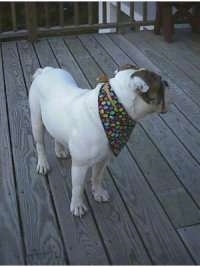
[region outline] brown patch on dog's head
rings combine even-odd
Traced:
[[[105,74],[100,75],[99,77],[97,77],[96,81],[99,83],[105,83],[109,81],[109,77]]]
[[[138,66],[131,64],[124,64],[126,65],[119,66],[117,70],[114,72],[118,73],[117,72],[125,70],[130,69],[138,70],[139,69]]]
[[[142,69],[137,71],[131,75],[132,78],[137,76],[138,77],[139,77],[147,84],[149,88],[147,92],[143,93],[144,92],[139,92],[139,94],[144,101],[149,104],[155,105],[156,106],[161,105],[161,112],[164,112],[165,108],[165,86],[169,86],[168,85],[166,81],[162,81],[161,76],[151,71],[144,69]]]

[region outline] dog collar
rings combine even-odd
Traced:
[[[117,96],[111,87],[109,83],[104,83],[99,91],[98,100],[99,115],[107,137],[109,142],[110,147],[114,155],[117,156],[127,142],[136,123],[129,115],[123,106],[119,101]]]

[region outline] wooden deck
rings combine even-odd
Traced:
[[[200,264],[200,93],[200,37],[185,31],[179,31],[176,42],[169,44],[165,43],[162,38],[150,32],[128,33],[124,35],[83,35],[74,37],[41,39],[32,45],[26,41],[1,43],[0,70],[0,183],[0,264],[91,264],[95,265],[114,264],[167,264],[180,265]],[[104,71],[111,77],[118,64],[135,63],[141,66],[160,71],[169,82],[174,96],[174,104],[166,115],[155,115],[147,118],[137,125],[127,146],[116,160],[111,163],[106,174],[105,182],[113,200],[107,204],[98,204],[92,199],[89,184],[86,185],[85,200],[89,208],[87,215],[81,219],[72,217],[69,208],[71,193],[70,162],[56,159],[51,138],[47,135],[48,156],[52,169],[47,178],[36,174],[36,157],[30,122],[30,117],[27,97],[32,75],[39,66],[47,66],[61,67],[70,71],[81,87],[95,87],[96,77]]]

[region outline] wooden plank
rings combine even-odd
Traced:
[[[185,75],[183,75],[183,72],[178,68],[172,64],[170,60],[166,59],[166,57],[157,53],[157,50],[151,48],[151,47],[147,41],[144,41],[144,38],[139,34],[141,33],[134,33],[132,34],[125,34],[125,37],[133,44],[140,49],[142,49],[142,51],[146,56],[147,57],[161,69],[166,76],[170,77],[170,79],[176,83],[198,106],[198,99],[200,99],[200,93],[198,85],[195,83]]]
[[[199,85],[200,84],[199,69],[197,68],[192,64],[188,61],[187,57],[183,56],[183,55],[180,49],[176,49],[173,44],[169,44],[165,42],[149,31],[146,31],[141,34],[142,39],[144,37],[144,41],[148,41],[149,45],[158,53],[165,56],[171,63],[184,72],[185,76],[190,78],[191,79]]]
[[[3,54],[3,58],[5,73],[6,90],[8,105],[9,109],[8,109],[10,124],[11,138],[16,179],[20,208],[26,251],[27,255],[35,253],[55,253],[59,258],[61,263],[65,263],[63,252],[63,246],[60,239],[54,212],[52,208],[49,192],[44,178],[36,174],[36,160],[30,123],[30,117],[27,99],[27,95],[15,42],[2,43]],[[44,255],[42,263],[51,264],[48,256],[46,259]]]
[[[116,174],[120,176],[119,181],[115,178],[115,183],[120,183],[119,190],[125,200],[127,207],[132,209],[132,218],[134,218],[134,222],[150,254],[154,264],[157,264],[173,262],[173,263],[186,261],[190,262],[190,258],[187,253],[167,218],[164,214],[146,183],[143,179],[141,173],[138,171],[135,175],[141,183],[140,186],[134,185],[132,174],[138,169],[132,159],[131,159],[127,150],[125,151],[119,159],[114,160],[114,162],[111,166],[112,173],[116,178]],[[82,60],[82,64],[79,63],[82,69],[86,72],[85,70],[89,65],[92,70],[97,64],[93,61],[88,64],[87,59],[89,55],[87,50],[82,47],[80,43],[76,41],[78,47],[81,52],[78,53],[85,55],[86,61]],[[102,51],[99,46],[96,50],[91,50],[91,46],[86,48],[91,52],[93,58],[95,58],[102,68],[101,64],[99,61]],[[174,247],[167,250],[165,249],[169,246],[164,242],[171,242],[172,239]],[[152,196],[147,201],[149,206],[143,206],[145,196]],[[88,71],[87,77],[92,85],[94,87],[93,81],[90,77],[90,72]],[[70,48],[72,51],[75,46],[75,41],[74,39],[72,44],[71,42]],[[86,36],[80,36],[80,38],[85,45]],[[147,208],[153,209],[155,213],[147,212]],[[135,192],[138,190],[138,197],[142,197],[142,199],[137,199]],[[159,234],[154,233],[154,229],[159,229]],[[146,191],[140,190],[140,187],[145,188]],[[78,61],[77,53],[73,52]],[[127,173],[127,180],[124,176],[124,173]],[[90,36],[87,44],[91,42]],[[106,61],[102,59],[103,65]],[[139,203],[137,208],[135,206],[136,204]],[[69,40],[67,40],[67,44],[69,45]],[[143,210],[139,212],[140,207]],[[159,224],[155,226],[156,222]],[[127,197],[125,196],[127,192]]]
[[[19,217],[17,203],[15,184],[14,179],[12,159],[10,142],[9,137],[8,121],[8,117],[6,107],[6,98],[5,93],[2,63],[2,55],[0,50],[0,127],[1,131],[0,138],[0,143],[1,147],[0,152],[0,213],[0,237],[1,235],[0,244],[0,265],[6,265],[25,264],[24,259],[24,250],[22,237],[22,233],[20,227]]]
[[[51,47],[56,57],[60,67],[68,71],[70,71],[71,75],[73,76],[77,83],[81,88],[88,88],[90,87],[88,82],[87,80],[78,66],[73,56],[70,52],[66,47],[63,40],[60,38],[50,38],[49,41]],[[50,64],[50,62],[46,62],[49,64]]]
[[[181,29],[179,29],[176,33],[175,37],[175,41],[173,44],[173,49],[177,51],[177,53],[179,53],[183,55],[187,60],[197,68],[200,68],[200,60],[199,56],[200,46],[197,55],[190,45],[190,42],[192,42],[192,37],[191,32],[190,30],[190,35],[186,34],[189,32],[184,30],[184,31]],[[199,41],[197,38],[196,43],[194,39],[194,43],[198,45]],[[159,38],[160,40],[160,35]]]
[[[183,188],[173,190],[169,192],[159,195],[160,199],[168,214],[176,228],[187,226],[193,224],[195,224],[200,223],[200,211],[190,197]]]
[[[48,262],[52,265],[60,265],[63,263],[60,260],[59,256],[55,253],[50,252],[50,253],[48,252],[46,253],[36,253],[28,255],[27,254],[27,259],[29,263],[29,265],[46,265],[46,262]]]
[[[130,218],[128,214],[126,209],[123,204],[119,194],[114,184],[110,175],[105,171],[104,178],[104,187],[108,189],[112,199],[109,203],[104,204],[100,204],[94,201],[92,197],[90,188],[90,183],[88,183],[87,189],[88,197],[100,229],[102,233],[104,241],[108,249],[113,265],[135,265],[152,264],[152,262],[146,251],[146,249],[141,240],[141,235],[139,235],[134,223]]]
[[[141,242],[136,230],[127,214],[122,202],[108,174],[106,176],[106,187],[109,188],[113,197],[113,201],[105,205],[99,204],[94,201],[91,195],[90,185],[88,182],[87,189],[87,194],[89,201],[91,207],[98,223],[98,226],[102,234],[103,239],[113,264],[149,264],[150,261]],[[62,67],[63,62],[71,62],[71,55],[69,58],[69,52],[65,51],[68,50],[61,39],[50,39],[50,43],[53,48],[54,52],[59,63]],[[81,76],[78,75],[79,69],[78,65],[76,64],[69,66],[69,71],[76,72],[77,74],[75,77],[78,83],[81,84],[82,80]],[[75,46],[75,42],[73,46]],[[88,88],[90,87],[88,84]]]
[[[143,129],[140,126],[135,128],[133,134],[128,143],[128,146],[137,163],[140,167],[142,169],[143,173],[161,202],[163,207],[176,228],[200,222],[200,213],[199,209],[195,204],[175,175],[163,158],[160,153],[152,143]]]
[[[151,57],[152,62],[149,64],[150,61],[147,57],[145,61],[145,55],[137,48],[121,36],[117,35],[110,35],[112,41],[106,36],[101,35],[101,40],[98,36],[98,40],[113,57],[116,57],[117,53],[121,53],[121,48],[124,52],[128,51],[130,52],[128,54],[133,63],[134,62],[140,66],[144,66],[154,71],[159,72],[165,77],[166,77],[169,82],[170,86],[173,90],[172,95],[175,100],[174,105],[176,105],[187,118],[196,128],[200,129],[200,123],[199,125],[200,117],[199,106],[195,103],[184,93],[182,89],[175,84],[176,81],[172,81],[169,77],[169,70],[167,73],[165,70],[167,67],[167,62],[165,65],[165,59],[160,60],[159,58],[155,61],[157,57],[156,52],[153,57]],[[124,64],[123,58],[123,54],[125,57],[125,52],[121,55],[122,61],[119,60],[120,64]],[[143,52],[143,45],[141,42],[141,48]],[[116,46],[119,45],[120,49]],[[160,67],[160,69],[157,68]]]
[[[90,212],[82,219],[76,218],[72,216],[69,208],[71,195],[71,177],[70,170],[71,162],[63,160],[58,161],[55,156],[54,145],[51,138],[47,137],[46,139],[46,143],[48,147],[48,156],[52,170],[49,176],[49,182],[58,216],[59,221],[70,264],[84,264],[88,265],[99,264],[108,264],[108,260],[103,246]],[[35,43],[36,50],[40,60],[40,62],[43,67],[47,65],[50,66],[59,67],[46,40]],[[63,54],[63,61],[67,61],[68,63],[73,62],[68,54]],[[33,51],[29,51],[29,57],[31,58],[36,56]],[[56,51],[59,53],[59,46]]]
[[[84,49],[82,51],[81,48],[81,44],[77,45],[78,40],[74,37],[68,37],[70,38],[65,38],[65,41],[68,47],[70,48],[71,52],[76,59],[79,63],[80,66],[85,65],[85,66],[89,66],[90,64],[94,67],[90,69],[86,68],[81,68],[83,73],[86,75],[84,76],[89,76],[91,82],[89,83],[93,85],[91,86],[95,86],[96,84],[96,78],[102,74],[102,71],[99,69],[97,64],[94,64],[92,59],[88,53],[86,53]]]
[[[183,146],[172,133],[163,121],[156,116],[153,116],[143,120],[142,124],[144,128],[163,155],[173,169],[180,180],[186,187],[187,189],[199,205],[200,203],[200,196],[199,198],[200,190],[199,179],[200,167]]]
[[[192,264],[193,262],[183,244],[164,213],[152,192],[149,188],[137,166],[130,156],[126,148],[125,148],[115,160],[111,164],[110,169],[119,190],[135,222],[146,245],[150,252],[154,264],[168,264],[166,265],[175,264]]]
[[[192,126],[190,122],[172,105],[169,110],[168,113],[160,117],[167,123],[167,124],[176,136],[184,145],[197,161],[200,162],[200,137],[199,139],[200,132]]]
[[[139,130],[135,129],[134,134],[129,143],[129,147],[137,160],[139,160],[141,166],[146,176],[151,181],[149,181],[158,195],[159,196],[161,192],[165,194],[169,190],[179,189],[181,186],[174,174],[158,152],[156,150],[148,139],[147,135],[145,136],[144,132],[139,126]],[[127,59],[125,54],[122,53],[113,43],[109,43],[109,39],[105,39],[103,43],[101,41],[101,46],[95,41],[91,35],[80,36],[80,38],[89,51],[91,51],[92,56],[97,60],[99,64],[102,68],[108,75],[112,75],[113,70],[108,62],[112,61],[114,65],[113,59],[112,59],[103,51],[102,47],[106,47],[116,62],[120,64],[125,64]],[[185,202],[185,207],[190,206],[194,208],[194,216],[191,216],[191,223],[194,221],[199,222],[198,208],[194,204],[190,197],[189,198],[184,190]],[[173,218],[174,214],[172,214],[171,219],[176,223],[182,224],[184,221],[181,222],[181,218],[177,216],[178,218]],[[177,211],[179,208],[179,203],[176,203]],[[160,179],[160,174],[162,174],[163,180]],[[180,118],[181,114],[179,114],[179,120],[181,121],[182,118]],[[194,147],[199,145],[194,142]],[[133,146],[140,142],[139,146]],[[166,211],[170,208],[166,205]],[[99,39],[97,35],[95,35],[96,39]],[[153,162],[157,163],[154,167]],[[103,40],[102,34],[100,39]],[[112,68],[116,68],[115,64]],[[192,128],[189,124],[188,128]],[[189,138],[190,134],[186,137]],[[117,59],[119,54],[119,60]],[[178,129],[180,126],[178,124]],[[197,137],[196,141],[199,139]],[[198,154],[198,148],[197,151]]]
[[[191,31],[187,31],[186,28],[183,32],[183,29],[178,36],[180,39],[180,34],[181,36],[181,37],[184,41],[184,42],[189,49],[193,51],[192,52],[198,56],[200,51],[199,41],[199,37],[198,34],[192,34]]]
[[[199,240],[200,234],[200,225],[195,225],[193,226],[184,228],[180,229],[179,228],[179,233],[180,233],[186,245],[190,251],[196,261],[197,264],[200,264],[200,253],[199,255],[200,248],[200,244]]]

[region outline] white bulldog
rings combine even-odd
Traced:
[[[72,214],[76,216],[82,216],[87,209],[83,201],[84,182],[88,169],[92,166],[92,175],[91,179],[93,196],[96,201],[104,202],[109,200],[109,194],[102,186],[102,175],[110,159],[113,154],[103,125],[99,113],[99,107],[98,105],[99,93],[104,83],[100,82],[93,90],[79,88],[70,73],[58,68],[47,67],[37,70],[33,76],[33,81],[30,89],[29,100],[31,115],[32,130],[36,145],[38,157],[37,173],[44,175],[50,170],[45,151],[44,142],[44,126],[55,140],[55,152],[57,157],[64,158],[70,153],[72,160],[72,167],[71,171],[72,179],[72,197],[70,207]],[[111,89],[115,94],[127,113],[133,121],[138,121],[146,115],[153,112],[166,112],[168,105],[166,102],[166,92],[167,82],[162,80],[160,76],[145,69],[140,69],[131,65],[126,65],[119,68],[114,77],[107,81]],[[106,93],[112,106],[113,102],[110,94],[107,90]]]

